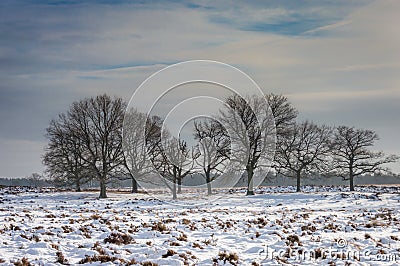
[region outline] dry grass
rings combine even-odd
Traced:
[[[213,259],[214,265],[219,265],[220,260],[221,261],[225,264],[228,262],[232,265],[236,266],[237,265],[239,264],[239,257],[237,253],[236,253],[224,251],[223,252],[219,252],[219,253],[217,257]]]
[[[169,231],[168,227],[163,223],[161,222],[157,222],[156,224],[152,225],[152,230],[156,231],[163,232]]]
[[[288,246],[292,246],[296,243],[300,246],[302,245],[298,236],[296,235],[290,235],[286,238],[287,242],[286,242]]]
[[[61,251],[57,251],[56,254],[57,258],[56,262],[61,264],[64,265],[68,265],[68,260],[66,259]]]
[[[32,266],[32,265],[27,258],[23,257],[22,259],[17,261],[13,263],[16,266]]]
[[[119,258],[108,255],[94,255],[90,256],[86,255],[86,257],[78,262],[78,264],[83,264],[88,263],[99,262],[103,263],[108,262],[113,262],[117,260]]]
[[[106,243],[110,243],[120,245],[124,244],[125,245],[129,244],[134,243],[134,240],[130,235],[121,233],[119,232],[114,232],[104,239],[105,244]]]

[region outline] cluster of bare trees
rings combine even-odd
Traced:
[[[296,177],[297,183],[297,191],[300,191],[300,186],[301,178],[309,174],[317,174],[329,176],[337,176],[350,181],[350,190],[354,192],[354,178],[364,174],[379,174],[390,171],[384,167],[385,164],[398,161],[399,157],[394,155],[387,156],[382,152],[374,152],[372,149],[376,141],[379,139],[377,134],[372,130],[358,129],[347,126],[331,127],[324,125],[320,126],[308,121],[300,123],[295,123],[284,136],[278,137],[278,141],[276,159],[276,169],[281,173],[288,176]]]
[[[128,178],[132,180],[132,192],[137,192],[138,182],[164,186],[170,189],[174,199],[180,193],[183,179],[189,175],[200,174],[204,177],[208,194],[212,194],[212,182],[219,178],[227,178],[236,171],[244,172],[247,179],[247,195],[253,194],[254,179],[260,177],[265,178],[266,173],[262,169],[273,168],[277,173],[295,178],[297,182],[297,191],[300,191],[301,179],[308,175],[318,174],[339,176],[350,180],[350,190],[354,191],[354,178],[361,175],[386,171],[384,164],[397,161],[398,157],[393,155],[387,156],[381,152],[374,152],[372,148],[379,137],[374,131],[345,126],[333,127],[318,125],[310,121],[298,122],[297,117],[298,112],[290,103],[287,98],[281,95],[270,94],[262,99],[252,96],[245,99],[237,95],[226,98],[226,108],[222,110],[212,119],[195,120],[193,134],[197,144],[192,147],[185,141],[172,136],[163,127],[163,120],[156,116],[150,117],[134,109],[125,110],[127,106],[122,99],[103,95],[74,102],[68,111],[50,122],[46,135],[49,141],[43,160],[49,176],[58,184],[73,186],[79,191],[82,185],[90,180],[97,180],[100,185],[100,197],[106,197],[106,187],[112,178]]]
[[[122,129],[125,107],[125,103],[119,98],[112,98],[106,95],[101,95],[94,98],[89,98],[76,102],[74,102],[67,113],[59,115],[58,119],[51,121],[46,134],[49,141],[43,160],[49,175],[61,183],[74,185],[78,191],[83,183],[95,178],[100,184],[100,197],[106,198],[106,185],[124,163],[124,157],[122,147]]]

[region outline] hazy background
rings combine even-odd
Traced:
[[[282,93],[288,96],[300,113],[300,117],[331,125],[349,125],[376,130],[381,138],[376,148],[385,152],[400,154],[399,134],[400,130],[400,15],[400,1],[216,1],[99,1],[6,1],[0,1],[0,177],[13,177],[26,176],[33,172],[42,172],[41,157],[46,141],[43,135],[50,119],[67,110],[72,101],[102,93],[120,96],[128,101],[136,87],[153,73],[170,64],[193,59],[210,59],[232,64],[249,74],[266,92]],[[400,165],[391,165],[396,172],[400,172]]]

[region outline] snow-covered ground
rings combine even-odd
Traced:
[[[84,192],[30,191],[26,189],[0,188],[0,262],[5,265],[21,265],[36,264],[45,265],[90,263],[94,264],[149,265],[245,265],[400,265],[400,187],[359,187],[355,193],[347,192],[347,188],[323,187],[305,187],[303,193],[293,193],[293,187],[276,187],[260,189],[255,196],[244,196],[242,190],[230,191],[225,195],[212,196],[214,200],[201,202],[197,199],[186,199],[174,202],[165,195],[162,201],[150,195],[109,192],[109,199],[97,199],[98,192]]]

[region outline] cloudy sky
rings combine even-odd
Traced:
[[[72,101],[102,93],[120,96],[128,101],[135,89],[151,74],[170,64],[193,59],[208,59],[228,63],[246,72],[267,92],[286,94],[300,112],[301,118],[331,125],[349,125],[376,130],[381,138],[376,148],[386,152],[400,154],[399,134],[400,130],[400,42],[400,1],[346,1],[232,1],[110,1],[66,1],[2,0],[0,6],[0,175],[8,177],[26,176],[33,172],[42,172],[41,157],[46,141],[43,135],[50,119],[67,110]],[[392,165],[396,171],[400,173],[399,165]]]

